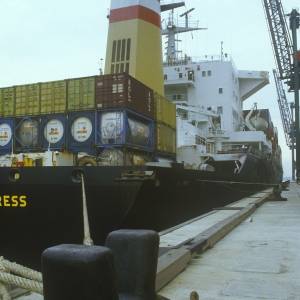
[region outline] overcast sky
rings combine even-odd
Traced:
[[[98,74],[102,58],[104,66],[108,25],[107,15],[110,4],[110,0],[20,0],[0,0],[0,87],[89,76]],[[279,139],[283,152],[284,176],[291,176],[291,151],[286,147],[277,100],[277,96],[272,71],[276,66],[263,7],[261,0],[185,0],[186,6],[178,9],[176,16],[191,8],[196,8],[190,15],[192,21],[199,21],[199,27],[204,27],[208,30],[183,34],[181,46],[183,51],[191,56],[198,56],[216,54],[220,54],[222,40],[224,52],[231,55],[238,70],[265,70],[270,72],[270,84],[244,102],[244,109],[249,109],[254,102],[258,102],[258,108],[270,108],[273,122],[279,131]],[[286,13],[290,13],[293,8],[299,8],[298,0],[281,0]],[[288,102],[293,101],[294,95],[287,92]],[[166,19],[169,13],[163,13],[162,18]]]

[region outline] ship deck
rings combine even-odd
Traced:
[[[292,181],[288,190],[282,192],[282,197],[286,197],[288,201],[280,201],[268,198],[272,190],[267,190],[236,202],[223,208],[217,208],[209,213],[184,223],[160,233],[160,250],[156,285],[158,294],[170,299],[189,299],[191,292],[195,292],[199,295],[199,299],[229,299],[233,300],[250,299],[300,299],[300,288],[298,283],[300,276],[300,257],[299,253],[300,243],[300,186]],[[32,293],[30,298],[28,294],[17,298],[19,299],[42,299],[42,296]]]

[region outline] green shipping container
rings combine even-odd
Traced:
[[[58,81],[41,83],[41,92],[40,109],[40,113],[42,114],[57,113],[62,113],[66,111],[67,95],[67,83],[64,79],[63,81]]]
[[[14,87],[10,87],[6,88],[1,88],[0,91],[0,116],[3,117],[12,117],[14,114],[14,107],[15,91]]]
[[[27,85],[16,86],[15,91],[16,95],[15,102],[15,116],[23,116],[38,115],[40,111],[40,87],[38,83],[37,84],[33,84]]]
[[[84,78],[72,79],[68,80],[68,90],[67,92],[68,96],[67,107],[68,111],[86,110],[90,110],[94,109],[95,105],[95,77],[86,77]]]
[[[155,131],[154,136],[155,140],[155,144],[154,146],[156,151],[161,152],[167,153],[176,154],[176,129],[161,122],[156,121],[155,124]]]
[[[174,128],[176,128],[176,105],[164,97],[160,95],[157,93],[155,93],[154,97],[155,117],[156,120],[163,123],[168,125]]]

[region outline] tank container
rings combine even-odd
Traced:
[[[153,152],[149,151],[145,151],[144,149],[139,149],[127,147],[100,147],[97,149],[99,166],[108,166],[142,166],[149,162],[153,156]]]
[[[69,147],[74,147],[91,146],[95,144],[95,115],[94,111],[83,111],[81,112],[72,112],[68,114],[68,134],[67,138]]]
[[[0,153],[7,153],[11,152],[13,144],[12,141],[13,140],[12,137],[14,130],[14,119],[12,118],[0,118]]]
[[[27,116],[38,115],[40,112],[40,86],[37,82],[36,84],[23,85],[15,87],[16,98],[15,99],[15,116]]]
[[[43,114],[62,113],[66,111],[67,88],[67,83],[66,79],[61,81],[46,82],[40,83],[41,98],[40,99],[40,113]]]
[[[126,108],[153,119],[154,117],[154,94],[153,90],[137,80],[133,77],[126,73],[122,73],[120,74],[113,74],[97,76],[96,79],[96,109]]]
[[[176,105],[164,97],[157,93],[154,93],[154,108],[155,114],[154,118],[158,121],[162,123],[164,123],[174,128],[176,128]]]
[[[93,146],[80,146],[76,147],[68,147],[67,150],[68,153],[77,154],[80,156],[89,155],[87,156],[92,156],[94,157],[96,153],[95,152],[95,147]]]
[[[37,149],[39,145],[39,134],[40,122],[39,118],[35,117],[25,117],[21,118],[15,118],[15,128],[14,132],[15,147],[17,151],[29,150],[37,150]]]
[[[91,77],[72,79],[68,79],[68,86],[67,93],[68,97],[67,106],[68,111],[73,111],[90,110],[94,109],[95,105],[95,76]]]
[[[147,148],[153,149],[154,144],[153,139],[154,121],[134,112],[124,109],[120,109],[118,110],[109,110],[97,111],[96,124],[97,127],[96,142],[97,145],[120,145],[124,144],[140,146]]]
[[[50,147],[50,149],[64,149],[67,145],[67,136],[68,132],[67,123],[67,114],[51,114],[49,115],[41,115],[40,129],[41,135],[41,146],[44,151]]]
[[[12,117],[14,114],[14,110],[15,92],[15,88],[13,87],[9,87],[5,88],[1,88],[0,91],[0,117]]]
[[[172,127],[157,121],[155,123],[154,139],[155,143],[154,149],[156,151],[165,153],[176,154],[176,129]]]

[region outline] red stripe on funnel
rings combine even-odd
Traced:
[[[137,5],[138,6],[123,7],[125,8],[115,9],[110,11],[110,16],[109,20],[111,24],[112,23],[129,20],[136,19],[140,19],[148,22],[160,28],[161,28],[161,24],[160,15],[155,12],[154,11],[143,6]]]

